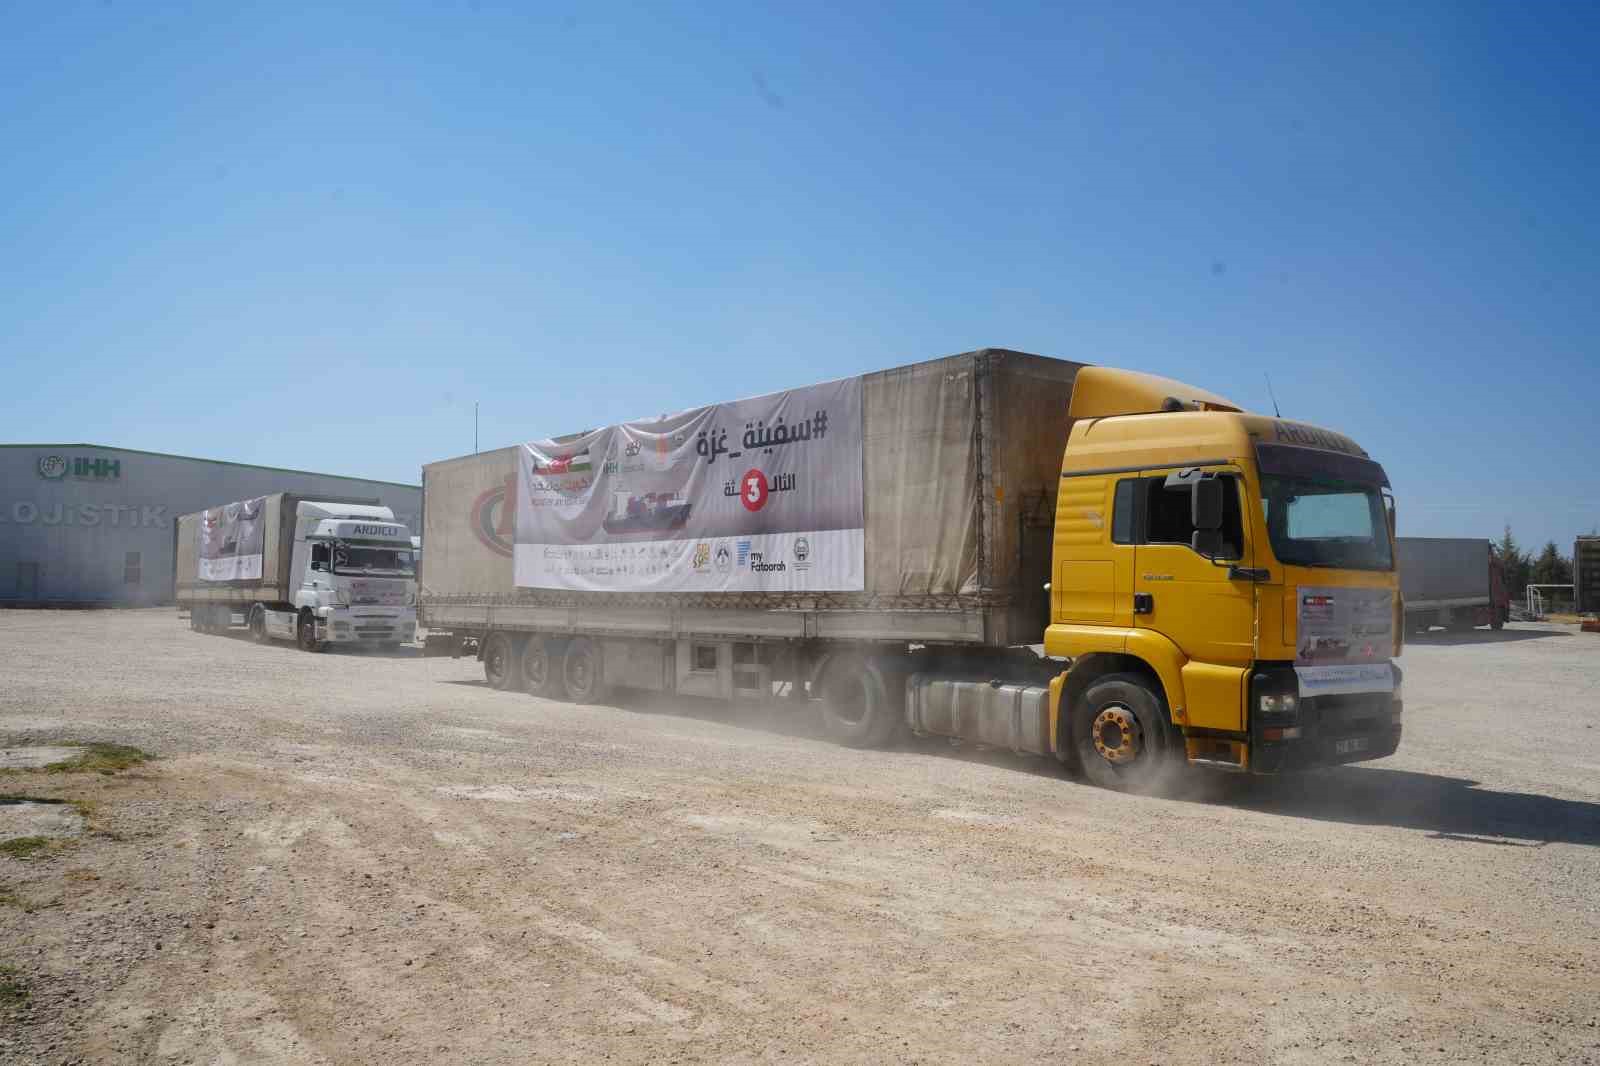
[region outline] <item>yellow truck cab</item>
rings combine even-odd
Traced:
[[[1180,762],[1258,773],[1380,758],[1395,752],[1401,736],[1401,616],[1393,539],[1393,507],[1384,470],[1348,437],[1324,429],[1246,412],[1223,398],[1165,378],[1102,367],[1084,367],[1075,382],[1055,520],[1046,655],[1073,660],[1051,685],[1052,748],[1098,783],[1117,788],[1154,788]]]

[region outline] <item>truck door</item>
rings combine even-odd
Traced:
[[[1057,500],[1054,540],[1055,572],[1052,577],[1052,615],[1055,622],[1104,630],[1105,650],[1122,651],[1125,631],[1133,625],[1132,600],[1137,501],[1135,490],[1143,484],[1136,472],[1118,478],[1095,475],[1076,475],[1063,478]],[[1085,634],[1079,631],[1077,648],[1082,651]]]
[[[1230,577],[1230,564],[1250,568],[1253,555],[1244,520],[1242,481],[1236,470],[1222,467],[1142,472],[1138,488],[1139,528],[1133,579],[1134,626],[1158,632],[1174,642],[1189,660],[1246,667],[1254,658],[1255,584]],[[1223,478],[1222,552],[1216,562],[1197,553],[1191,545],[1194,529],[1191,519],[1193,484],[1201,478]]]

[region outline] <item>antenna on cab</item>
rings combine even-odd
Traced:
[[[1270,380],[1270,374],[1264,371],[1264,375],[1269,393],[1274,409],[1275,417],[1282,418],[1278,405]]]

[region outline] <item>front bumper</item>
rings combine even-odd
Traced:
[[[1403,729],[1399,666],[1394,666],[1396,691],[1327,695],[1300,698],[1294,713],[1267,714],[1259,711],[1262,694],[1297,691],[1292,669],[1258,670],[1251,678],[1250,705],[1250,769],[1256,773],[1268,774],[1386,758],[1398,749]]]
[[[368,644],[380,644],[413,641],[416,633],[416,614],[414,608],[384,610],[341,607],[324,608],[324,639],[333,643]]]

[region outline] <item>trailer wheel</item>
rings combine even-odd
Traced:
[[[1087,778],[1095,785],[1113,790],[1145,794],[1160,793],[1172,785],[1181,767],[1181,744],[1168,721],[1163,699],[1141,675],[1128,673],[1106,675],[1091,683],[1072,712],[1069,725],[1075,750]]]
[[[516,654],[509,635],[502,633],[493,633],[487,639],[484,645],[482,658],[486,682],[493,690],[504,690],[513,687],[515,680]]]
[[[318,640],[315,635],[315,620],[310,611],[303,611],[299,616],[297,623],[297,644],[303,650],[309,652],[319,652],[325,648],[325,642]]]
[[[561,658],[561,676],[566,692],[574,702],[584,704],[600,702],[605,696],[600,649],[592,639],[580,637],[568,643]]]
[[[903,722],[904,711],[890,696],[891,685],[877,665],[856,654],[843,654],[829,660],[820,684],[821,710],[824,728],[829,738],[842,745],[859,748],[881,747],[889,742]]]
[[[248,625],[251,637],[257,643],[267,643],[269,639],[266,628],[265,609],[262,604],[255,604],[250,612]]]
[[[521,680],[522,686],[530,695],[547,699],[562,699],[566,693],[563,674],[564,666],[563,647],[559,641],[535,635],[528,639],[520,659]]]

